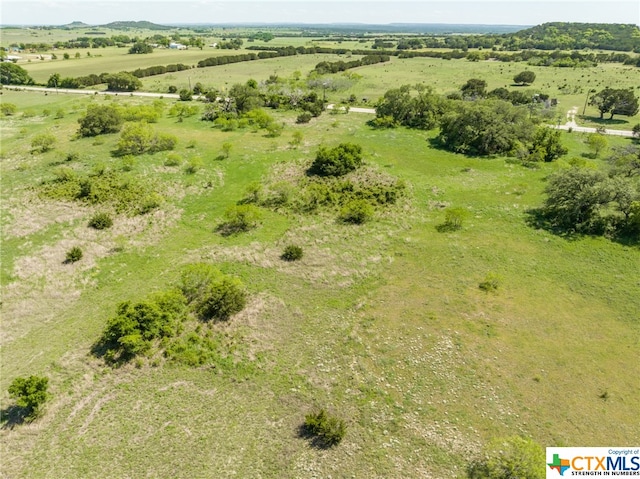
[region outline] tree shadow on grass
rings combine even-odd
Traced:
[[[533,208],[525,211],[525,221],[528,226],[532,228],[546,231],[556,236],[558,236],[568,240],[574,241],[584,236],[585,235],[574,231],[570,231],[553,224],[548,215],[543,208]]]
[[[225,222],[221,223],[215,228],[215,232],[219,234],[224,237],[228,237],[236,235],[247,231],[250,229],[244,225],[233,222]]]
[[[628,124],[630,121],[623,119],[619,119],[613,118],[615,119],[602,118],[584,115],[578,115],[578,119],[583,121],[587,121],[598,125],[606,128],[611,127]]]
[[[328,441],[323,437],[313,433],[304,425],[304,424],[300,424],[297,430],[297,437],[307,440],[309,444],[312,448],[322,450],[326,450],[330,449],[336,445],[336,444]]]
[[[28,418],[30,411],[29,409],[14,404],[0,410],[0,422],[2,430],[10,430],[19,425],[32,422],[32,420]]]
[[[528,226],[535,229],[541,229],[569,241],[576,241],[588,237],[601,237],[605,236],[611,241],[625,246],[634,247],[640,247],[640,235],[634,231],[620,230],[616,234],[608,235],[601,233],[576,231],[560,227],[554,224],[546,213],[543,208],[534,208],[525,211],[525,221]]]

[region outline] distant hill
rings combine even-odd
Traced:
[[[81,21],[74,21],[70,23],[61,27],[65,28],[83,28],[91,26]]]
[[[640,28],[632,24],[569,23],[556,22],[547,23],[506,35],[509,41],[505,42],[505,46],[513,47],[514,49],[529,48],[549,50],[559,49],[564,50],[590,48],[595,49],[629,51],[640,52]]]
[[[159,30],[170,30],[174,27],[169,26],[161,25],[146,21],[118,21],[103,25],[100,26],[106,28],[125,30],[126,29],[136,29]]]

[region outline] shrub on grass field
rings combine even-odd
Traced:
[[[282,252],[281,258],[286,261],[297,261],[303,257],[303,250],[300,246],[294,245],[289,245],[284,248],[283,254]]]
[[[82,259],[83,255],[82,249],[77,246],[73,246],[66,254],[65,262],[68,263],[74,263]]]
[[[115,316],[109,320],[98,343],[94,347],[94,352],[103,354],[106,360],[111,363],[126,362],[138,355],[146,353],[151,350],[154,340],[173,337],[177,334],[181,320],[186,310],[186,299],[179,290],[170,290],[152,295],[149,299],[136,303],[128,301],[120,303],[117,307]]]
[[[467,211],[463,208],[448,208],[445,212],[445,221],[437,227],[438,231],[443,232],[448,232],[460,230],[462,227],[464,219],[467,215]]]
[[[49,133],[43,133],[35,136],[31,143],[32,152],[37,152],[44,153],[53,149],[57,141],[55,136]]]
[[[182,162],[182,157],[177,153],[169,153],[164,163],[165,166],[179,166]]]
[[[354,224],[362,224],[368,221],[373,217],[374,209],[372,205],[365,200],[354,200],[349,202],[341,209],[339,218],[342,222]]]
[[[230,235],[235,233],[244,232],[256,227],[258,224],[262,216],[260,210],[252,204],[242,204],[240,205],[234,205],[228,208],[224,214],[224,221],[217,228],[220,233],[224,235]]]
[[[296,123],[300,124],[309,123],[313,117],[311,113],[306,111],[297,116]]]
[[[246,306],[246,293],[242,284],[238,279],[224,276],[221,280],[213,282],[204,290],[202,297],[199,302],[197,309],[200,318],[206,321],[215,320],[226,321],[233,315],[241,311]]]
[[[185,172],[188,174],[194,174],[199,170],[204,167],[204,161],[199,157],[194,157],[189,159],[187,164],[185,168]]]
[[[178,141],[175,135],[164,133],[156,133],[150,125],[144,122],[126,123],[120,136],[117,146],[117,155],[139,155],[143,153],[152,153],[174,149]]]
[[[543,448],[531,439],[516,436],[511,438],[494,440],[485,448],[484,458],[471,463],[467,469],[467,475],[469,479],[543,479],[545,475],[545,453]]]
[[[346,425],[343,420],[329,415],[323,408],[319,411],[314,413],[306,414],[302,429],[304,433],[313,438],[313,444],[319,447],[331,447],[340,443],[346,434]]]
[[[499,288],[500,284],[500,278],[497,274],[490,272],[485,277],[483,281],[479,283],[479,288],[484,291],[488,292],[495,291]]]
[[[360,145],[348,143],[344,143],[332,148],[320,147],[311,168],[312,173],[322,176],[342,176],[358,168],[362,163],[362,149]]]
[[[100,230],[109,228],[113,225],[113,221],[111,217],[108,213],[104,212],[100,212],[95,214],[90,220],[88,225],[93,228]]]
[[[103,134],[119,132],[124,121],[121,111],[118,107],[111,105],[89,105],[84,116],[77,121],[80,125],[78,134],[83,137],[91,137]]]
[[[205,321],[214,320],[227,320],[234,314],[242,310],[246,304],[246,292],[242,283],[238,279],[225,275],[211,265],[204,263],[197,263],[186,266],[182,271],[180,285],[180,289],[187,300],[201,319]]]
[[[15,104],[9,103],[3,103],[1,104],[0,105],[0,112],[1,112],[3,116],[9,116],[14,115],[17,111],[17,107]]]
[[[16,400],[16,405],[23,409],[20,412],[21,419],[34,420],[42,414],[42,405],[49,399],[50,395],[47,391],[48,387],[48,378],[31,375],[28,378],[18,377],[13,380],[8,389],[10,397]]]

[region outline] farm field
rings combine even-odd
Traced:
[[[609,151],[633,144],[633,139],[609,137],[606,152],[594,159],[583,134],[562,132],[561,140],[570,152],[559,160],[528,169],[507,156],[476,157],[448,152],[434,143],[438,130],[373,129],[368,114],[327,112],[305,124],[295,122],[299,112],[267,110],[284,128],[279,136],[251,126],[227,132],[200,118],[205,105],[193,101],[198,113],[182,118],[170,113],[174,100],[51,94],[3,89],[0,102],[17,105],[15,114],[1,117],[0,171],[2,320],[0,394],[4,420],[0,436],[1,475],[8,478],[249,477],[465,478],[468,466],[493,441],[518,435],[542,445],[589,446],[636,444],[640,438],[640,361],[639,245],[590,235],[562,236],[531,224],[529,211],[542,205],[549,176],[579,160],[594,169],[603,168]],[[200,323],[197,328],[217,340],[221,353],[206,365],[179,364],[161,353],[112,368],[94,348],[120,301],[136,302],[178,284],[185,265],[206,262],[241,280],[248,292],[247,307],[227,321]],[[588,89],[639,87],[640,69],[612,63],[584,69],[528,68],[525,64],[393,57],[390,62],[353,69],[347,87],[323,93],[335,104],[352,94],[371,105],[389,89],[422,82],[447,95],[471,78],[486,79],[489,89],[512,86],[513,75],[527,68],[537,73],[532,89],[559,98],[556,116],[564,123],[566,110],[583,106]],[[302,192],[284,187],[303,182],[319,147],[355,142],[363,148],[365,175],[407,185],[397,202],[376,210],[372,221],[359,225],[341,223],[332,209],[306,213],[291,207]],[[119,133],[80,138],[78,121],[91,105],[145,106],[163,112],[152,130],[177,137],[175,150],[118,157]],[[144,78],[142,91],[165,92],[171,84],[179,89],[198,83],[223,91],[251,79],[264,83],[272,74],[289,80],[297,70],[305,77],[318,62],[346,59],[335,55],[303,55],[196,69]],[[159,199],[143,214],[128,214],[111,207],[45,196],[46,188],[68,174],[90,178],[116,174],[123,189],[149,188]],[[107,48],[102,56],[21,64],[40,83],[53,73],[70,76],[134,68],[134,61],[158,65],[240,52],[204,49],[135,56]],[[42,417],[28,425],[10,422],[8,387],[13,378],[32,374],[48,375],[52,396]],[[227,236],[219,232],[226,210],[247,198],[258,184],[283,191],[287,199],[278,206],[258,206],[262,218],[255,229]],[[306,413],[322,407],[346,420],[347,434],[336,448],[317,448],[299,432]],[[450,232],[440,227],[450,206],[468,211],[461,229]],[[103,231],[87,227],[90,218],[105,208],[114,218],[113,226]],[[32,141],[47,132],[57,139],[51,151],[32,152]],[[291,244],[304,248],[300,261],[283,261],[282,250]],[[607,126],[630,130],[638,118],[619,116]],[[82,260],[68,264],[64,255],[73,245],[83,249]],[[478,288],[488,276],[501,279],[496,292]],[[588,106],[584,125],[599,125],[596,108]]]
[[[594,106],[585,104],[589,92],[614,84],[621,88],[630,88],[640,94],[640,72],[638,68],[617,63],[603,63],[593,68],[553,68],[527,65],[522,62],[447,60],[432,58],[419,58],[401,59],[392,56],[389,62],[359,67],[349,70],[349,80],[343,80],[344,74],[332,75],[342,85],[337,91],[327,90],[325,94],[330,102],[339,103],[354,94],[360,105],[364,99],[373,103],[388,90],[403,84],[425,83],[439,93],[446,94],[456,91],[470,78],[478,78],[487,82],[487,89],[514,88],[513,77],[525,68],[536,73],[536,81],[531,86],[519,88],[530,93],[544,93],[558,99],[562,116],[573,107],[579,107],[579,124],[590,127],[607,126],[617,129],[630,130],[634,123],[627,117],[618,116],[612,120],[600,121],[598,111]],[[211,57],[250,53],[251,49],[223,50],[206,46],[201,50],[193,47],[183,51],[159,49],[148,55],[132,55],[127,53],[128,49],[115,47],[65,50],[56,51],[57,60],[38,60],[39,53],[25,54],[18,64],[27,70],[36,82],[45,83],[52,74],[59,73],[63,78],[133,70],[152,66],[182,63],[194,67],[187,70],[142,78],[144,91],[163,93],[172,85],[182,90],[199,82],[208,87],[224,91],[234,84],[243,82],[250,77],[264,82],[271,75],[289,79],[295,72],[307,73],[322,61],[350,61],[362,57],[358,55],[340,55],[318,54],[260,60],[203,68],[195,68],[198,61]],[[371,47],[371,42],[314,40],[309,38],[277,37],[270,42],[245,42],[245,46],[318,46],[331,48],[366,49]],[[207,38],[206,45],[221,41],[221,37]],[[70,60],[61,59],[65,52],[70,54]],[[2,40],[4,44],[10,44],[8,36]],[[80,53],[80,58],[75,58],[76,52]]]

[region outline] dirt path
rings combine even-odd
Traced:
[[[577,124],[575,119],[580,107],[574,106],[566,114],[567,122],[563,125],[548,125],[555,129],[568,130],[586,133],[596,133],[598,130],[592,127],[582,127]],[[604,131],[600,130],[603,134],[618,136],[629,137],[633,137],[633,132],[626,130],[605,129]]]

